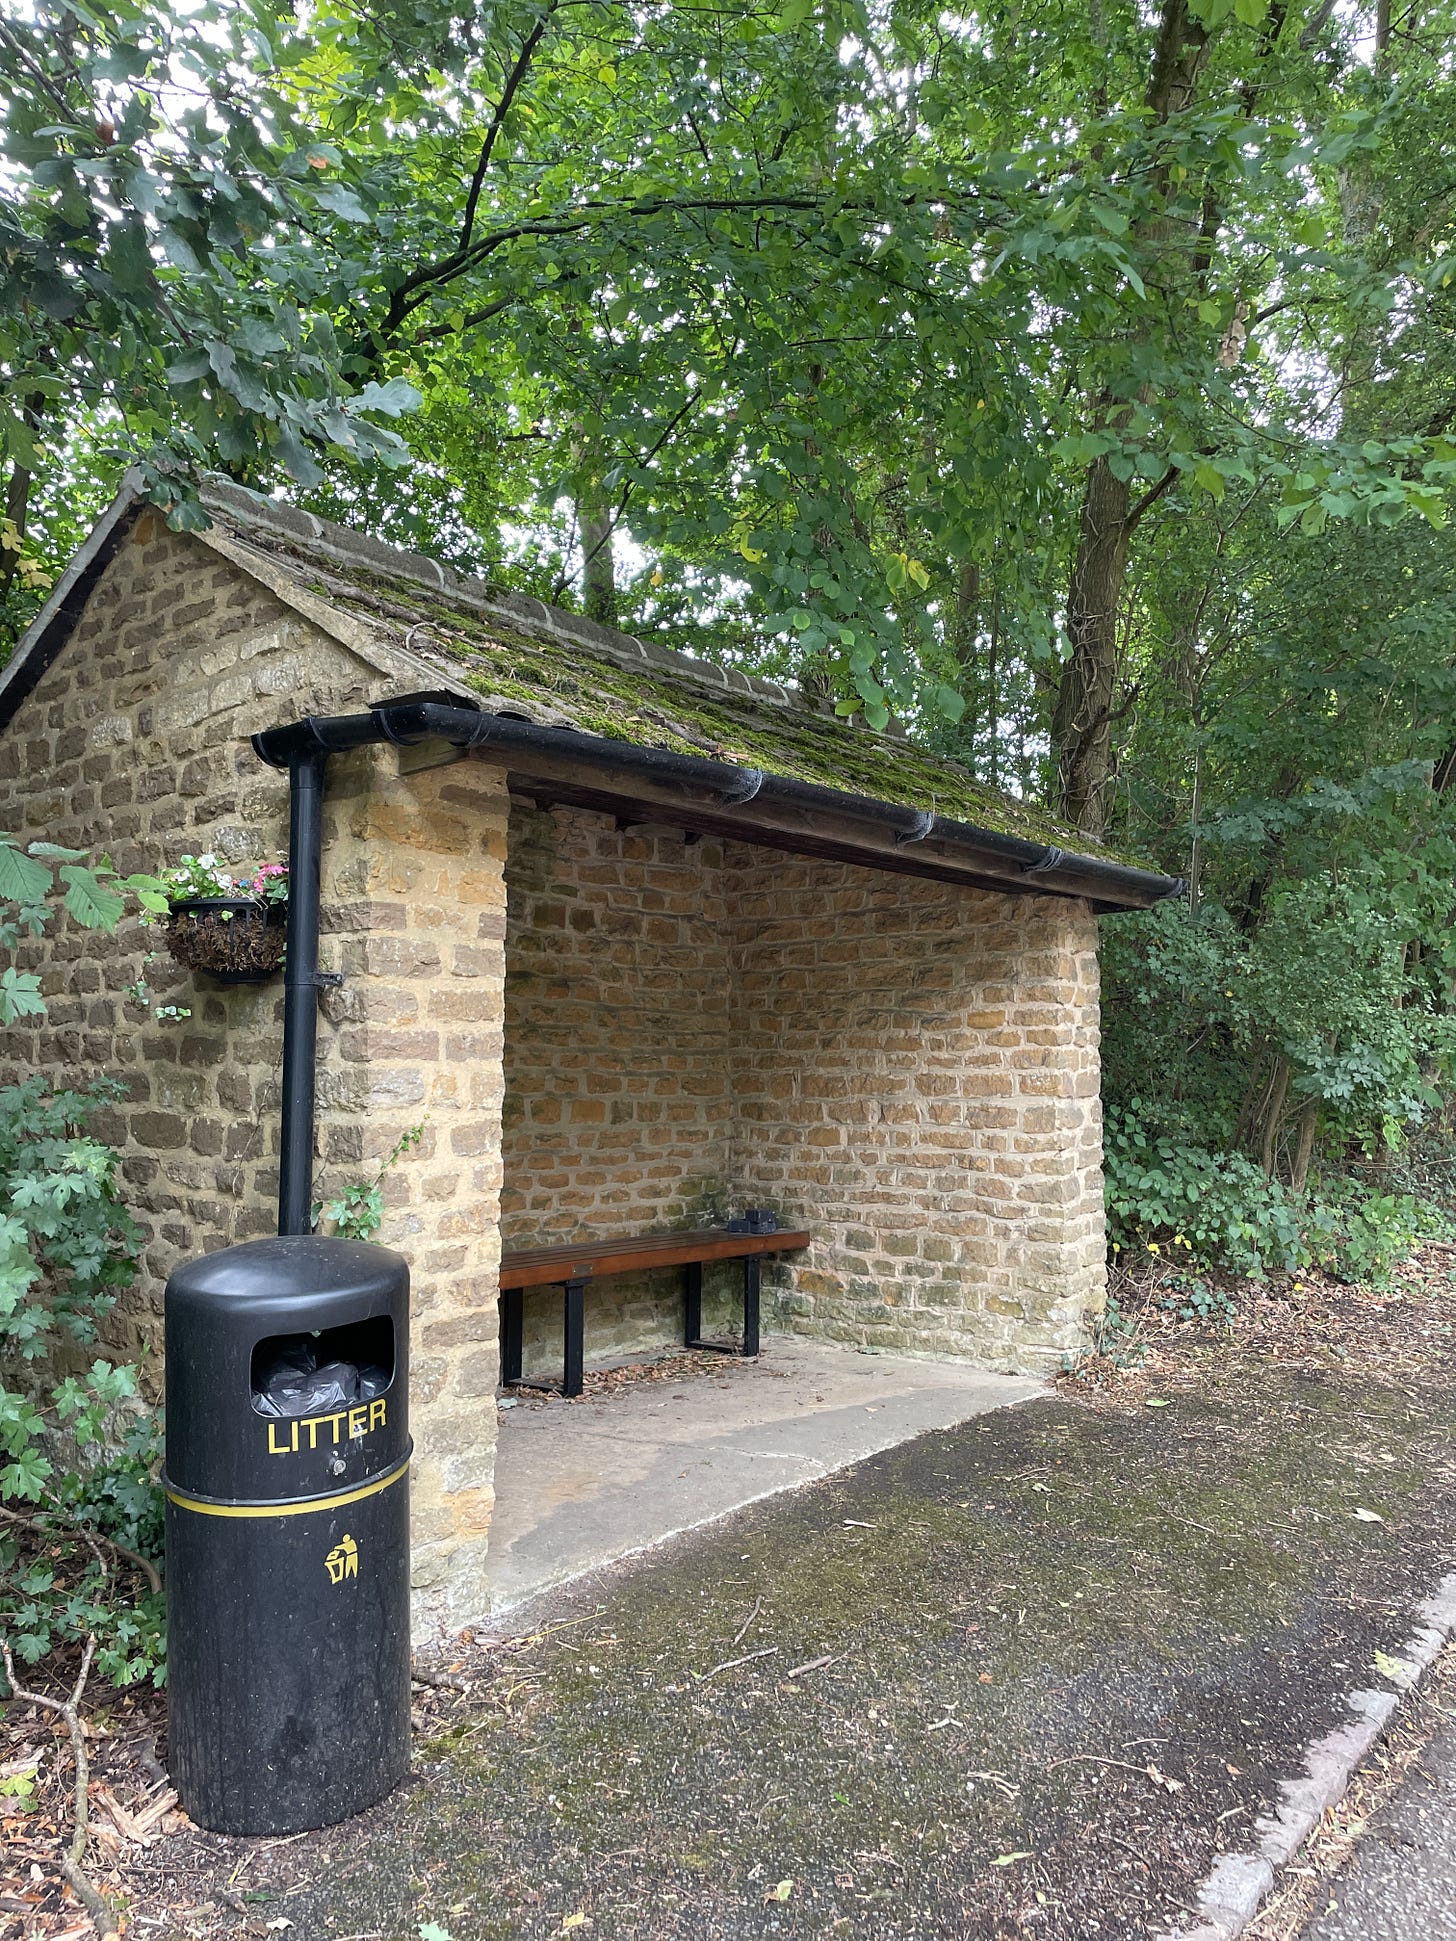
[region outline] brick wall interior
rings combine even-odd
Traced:
[[[1010,898],[739,845],[693,844],[668,828],[619,829],[611,816],[517,804],[512,808],[508,893],[503,1239],[507,1248],[687,1223],[760,1202],[815,1233],[814,1247],[769,1272],[772,1324],[884,1350],[971,1356],[1002,1366],[1043,1367],[1066,1351],[1103,1292],[1095,925],[1083,907],[1047,898]],[[605,1358],[675,1341],[681,1302],[676,1275],[600,1281],[587,1295],[587,1354]],[[559,1294],[545,1289],[527,1299],[527,1348],[539,1373],[559,1359]],[[708,1325],[727,1329],[736,1313],[734,1269],[715,1277]]]
[[[720,845],[685,843],[680,832],[651,829],[619,831],[614,817],[537,808],[519,801],[512,808],[508,868],[505,1148],[501,1243],[506,1247],[568,1242],[580,1236],[710,1224],[728,1209],[732,1158],[731,957]],[[678,1339],[681,1322],[680,1275],[668,1272],[604,1280],[592,1288],[587,1304],[587,1352],[598,1359],[639,1353]],[[545,1288],[525,1297],[527,1373],[545,1373],[560,1362],[560,1295]],[[726,1326],[729,1267],[705,1274],[705,1327]]]

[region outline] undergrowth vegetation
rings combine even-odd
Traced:
[[[99,1326],[136,1273],[143,1235],[119,1198],[117,1153],[89,1130],[91,1116],[119,1094],[116,1084],[103,1079],[75,1090],[54,1090],[38,1078],[0,1090],[0,1633],[22,1663],[35,1663],[57,1647],[94,1640],[96,1670],[119,1686],[162,1674],[164,1608],[158,1564],[162,1551],[159,1419],[140,1397],[137,1368],[96,1354]],[[13,952],[23,934],[37,935],[51,922],[59,890],[71,919],[87,928],[114,928],[133,898],[155,908],[160,888],[148,877],[121,879],[105,863],[38,844],[28,853],[0,838],[0,951]],[[0,1022],[45,1015],[38,977],[8,964],[0,978]]]

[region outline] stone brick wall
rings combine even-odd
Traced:
[[[735,924],[734,1090],[739,1104],[733,1177],[743,1195],[776,1205],[785,1220],[814,1230],[814,1247],[775,1270],[777,1324],[810,1334],[894,1351],[971,1357],[992,1366],[1033,1370],[1055,1365],[1104,1298],[1096,924],[1084,905],[1050,898],[1010,898],[846,866],[775,858],[735,846],[728,852],[725,889]]]
[[[619,829],[613,816],[514,804],[510,827],[505,1056],[506,1082],[503,1242],[506,1247],[563,1243],[585,1233],[623,1233],[708,1223],[726,1207],[733,1132],[730,1066],[730,933],[722,895],[722,846],[685,842],[681,832],[665,828]],[[681,1319],[680,1277],[663,1273],[601,1281],[587,1302],[587,1353],[598,1358],[629,1354],[677,1340]],[[527,1373],[560,1369],[560,1297],[553,1289],[529,1293],[525,1302]],[[705,1327],[723,1322],[731,1269],[705,1276]]]
[[[906,877],[649,831],[619,832],[609,816],[515,807],[510,832],[504,1220],[507,1247],[688,1223],[712,1211],[764,1202],[816,1234],[809,1253],[768,1270],[776,1325],[884,1350],[969,1357],[1010,1368],[1046,1368],[1072,1346],[1104,1294],[1095,922],[1084,906],[1053,898],[1007,898]],[[681,1302],[675,1278],[616,1279],[593,1286],[587,1299],[588,1354],[604,1356],[662,1346],[677,1339]],[[528,1301],[528,1343],[543,1371],[559,1361],[559,1296],[545,1291]],[[715,1278],[712,1328],[736,1312],[731,1269]]]
[[[320,1022],[320,1195],[373,1171],[404,1129],[424,1121],[422,1146],[388,1176],[382,1242],[404,1251],[414,1270],[416,1614],[422,1631],[480,1613],[494,1446],[495,1304],[504,917],[505,789],[500,771],[455,765],[401,777],[392,751],[332,763],[325,838],[323,962],[347,975]],[[109,852],[121,870],[150,870],[212,848],[239,863],[287,853],[287,781],[259,763],[246,738],[258,727],[305,712],[353,709],[380,691],[381,671],[311,624],[210,548],[143,513],[91,598],[66,649],[0,739],[0,829]],[[125,1198],[149,1234],[139,1280],[117,1308],[107,1345],[159,1376],[162,1286],[180,1259],[276,1231],[282,985],[223,988],[179,970],[160,950],[159,934],[130,923],[113,939],[62,924],[23,955],[41,974],[50,1014],[0,1041],[5,1079],[36,1071],[62,1081],[109,1073],[125,1081],[125,1101],[97,1116],[97,1130],[121,1150]],[[187,1020],[158,1024],[156,1002],[190,1008]],[[125,988],[144,973],[152,990],[147,1004],[128,999]]]
[[[344,987],[324,1000],[333,1031],[320,1046],[320,1122],[326,1179],[374,1175],[404,1133],[422,1128],[419,1145],[384,1177],[386,1217],[378,1239],[406,1254],[412,1272],[413,1560],[416,1632],[434,1632],[488,1610],[484,1557],[492,1508],[498,1370],[498,1291],[507,799],[504,773],[482,763],[456,763],[400,775],[394,752],[375,748],[331,765],[325,833],[327,931],[320,948],[324,965],[344,972]]]
[[[16,836],[105,850],[122,871],[153,870],[186,854],[214,849],[240,864],[286,853],[287,782],[257,761],[246,735],[294,707],[334,706],[364,679],[340,648],[316,640],[277,600],[226,563],[144,513],[89,602],[62,657],[43,677],[0,742],[0,826]],[[279,986],[208,987],[170,962],[158,932],[129,922],[116,938],[80,931],[62,919],[43,941],[23,947],[22,960],[40,971],[49,1011],[40,1025],[16,1027],[3,1042],[7,1077],[34,1070],[60,1080],[106,1074],[125,1079],[127,1099],[98,1117],[97,1129],[120,1149],[127,1202],[149,1230],[142,1276],[114,1318],[109,1345],[130,1355],[160,1349],[162,1284],[179,1259],[276,1230],[276,1165],[281,1031]],[[191,1017],[159,1025],[151,1008],[159,1002],[186,1007]],[[151,1002],[130,999],[126,987],[144,975]]]

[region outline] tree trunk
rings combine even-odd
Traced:
[[[578,502],[578,523],[584,560],[582,585],[584,609],[589,618],[614,628],[619,622],[613,539],[613,522],[610,510],[598,501],[584,498]]]
[[[16,543],[14,547],[0,543],[0,599],[8,594],[16,576],[22,555],[20,545],[26,535],[33,474],[16,461],[7,485],[4,513],[5,520],[14,530]],[[35,393],[26,398],[22,410],[23,420],[33,435],[39,432],[46,401],[44,393]]]
[[[1241,1102],[1232,1139],[1228,1151],[1242,1151],[1248,1141],[1267,1086],[1267,1065],[1268,1047],[1266,1042],[1261,1042],[1254,1053],[1244,1095]]]
[[[32,473],[17,464],[12,471],[6,494],[5,519],[9,528],[13,529],[16,543],[12,546],[0,540],[0,599],[8,593],[14,581],[22,555],[19,544],[25,538]]]
[[[1152,501],[1148,493],[1133,507],[1130,482],[1117,479],[1103,457],[1090,466],[1084,490],[1077,549],[1070,579],[1067,623],[1071,650],[1060,680],[1052,727],[1061,812],[1078,828],[1096,837],[1104,831],[1110,807],[1111,741],[1118,660],[1117,621],[1132,533],[1142,511]],[[1164,0],[1145,99],[1153,121],[1159,125],[1191,105],[1207,38],[1206,30],[1190,17],[1186,0]],[[1130,401],[1106,396],[1099,401],[1093,419],[1102,429],[1125,422]],[[1166,222],[1157,215],[1143,224],[1135,240],[1156,259],[1165,238]]]
[[[1277,1134],[1283,1114],[1290,1076],[1289,1060],[1282,1055],[1278,1057],[1265,1114],[1261,1146],[1261,1166],[1266,1177],[1272,1179],[1275,1171]]]
[[[1314,1147],[1318,1118],[1318,1100],[1310,1099],[1303,1105],[1298,1122],[1296,1148],[1291,1170],[1290,1185],[1295,1192],[1302,1193],[1307,1182]]]
[[[1107,821],[1112,725],[1118,657],[1117,614],[1131,535],[1128,525],[1130,486],[1113,475],[1105,460],[1099,458],[1089,470],[1082,508],[1078,548],[1072,575],[1067,615],[1071,652],[1060,681],[1051,730],[1058,761],[1058,789],[1061,812],[1081,830],[1100,836]]]

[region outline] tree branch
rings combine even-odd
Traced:
[[[673,433],[700,401],[701,391],[695,389],[669,421],[659,436],[638,461],[638,469],[645,467],[659,452]],[[629,478],[622,491],[617,504],[600,539],[583,557],[582,565],[583,571],[590,562],[612,539],[624,513],[632,491],[632,482]],[[564,577],[558,580],[553,598],[558,598],[565,589],[567,581]]]
[[[470,244],[479,201],[495,144],[515,95],[525,78],[534,56],[560,0],[548,0],[542,15],[524,41],[521,51],[507,78],[486,133],[467,199],[457,253],[467,250]]]
[[[74,1533],[87,1542],[93,1544],[105,1544],[117,1556],[139,1569],[146,1577],[152,1593],[159,1593],[162,1588],[162,1581],[156,1568],[149,1560],[112,1538],[83,1524],[76,1523],[73,1527]],[[0,1516],[52,1541],[72,1541],[72,1532],[53,1529],[4,1505],[0,1505]]]
[[[477,327],[503,311],[511,307],[520,300],[518,296],[513,295],[498,299],[478,310],[465,315],[458,324],[449,322],[421,328],[412,340],[416,346]]]
[[[1130,534],[1151,506],[1168,491],[1179,475],[1177,467],[1170,467],[1163,477],[1129,508],[1124,521],[1125,528]]]
[[[554,237],[574,235],[617,217],[643,222],[662,214],[765,213],[810,213],[824,208],[832,199],[827,193],[804,195],[771,194],[623,199],[598,198],[581,203],[579,214],[512,223],[435,262],[418,266],[395,289],[375,339],[381,349],[388,344],[403,321],[433,293],[479,265],[506,244],[529,237]],[[834,206],[848,213],[878,214],[879,204],[836,202]],[[901,207],[909,209],[927,199],[914,193],[897,199]],[[933,198],[940,205],[956,199],[939,190]],[[978,202],[982,199],[968,191],[962,200]]]
[[[102,1941],[120,1941],[115,1913],[87,1878],[81,1866],[89,1833],[89,1766],[84,1729],[79,1709],[96,1649],[95,1633],[88,1635],[81,1666],[69,1698],[63,1701],[21,1687],[16,1679],[12,1651],[8,1640],[0,1639],[0,1653],[12,1698],[57,1713],[67,1725],[75,1768],[74,1829],[69,1849],[63,1848],[57,1862],[60,1873],[81,1900]]]

